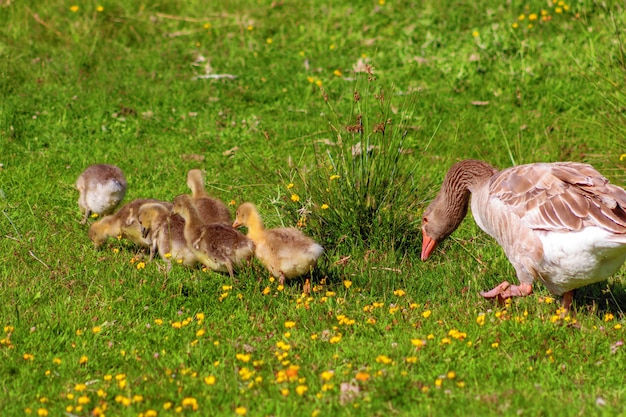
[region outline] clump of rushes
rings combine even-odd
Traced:
[[[295,168],[287,187],[291,196],[286,205],[298,226],[307,228],[310,234],[316,237],[327,250],[343,245],[353,248],[406,249],[406,244],[418,241],[418,229],[414,216],[420,203],[421,185],[415,177],[415,171],[422,153],[405,147],[410,100],[392,111],[391,98],[394,94],[377,86],[368,66],[367,80],[358,79],[352,98],[352,107],[348,123],[342,123],[338,114],[324,91],[323,96],[330,110],[329,128],[334,137],[331,141],[314,141],[316,165],[314,169]],[[364,88],[358,88],[365,81]]]

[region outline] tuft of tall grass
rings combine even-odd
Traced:
[[[418,179],[420,162],[422,153],[408,146],[407,137],[412,119],[415,95],[401,95],[393,88],[380,87],[368,68],[367,77],[356,80],[347,121],[343,122],[341,116],[323,89],[322,94],[329,110],[328,123],[332,139],[316,140],[313,144],[315,163],[312,169],[302,165],[294,167],[286,187],[304,191],[303,196],[294,192],[285,200],[285,207],[299,227],[306,228],[328,249],[346,246],[351,249],[362,249],[403,250],[419,241],[419,228],[415,215],[422,202],[419,197],[424,195],[424,186]],[[401,96],[405,101],[397,106],[392,101]]]

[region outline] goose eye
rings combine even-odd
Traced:
[[[428,219],[427,217],[423,217],[422,222],[423,224],[427,224],[428,223]]]

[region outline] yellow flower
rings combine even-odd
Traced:
[[[538,15],[535,13],[530,13],[528,17],[529,21],[534,21],[538,19]]]
[[[293,183],[289,183],[287,186],[288,189],[290,189],[294,187],[294,184]]]
[[[322,380],[327,381],[331,379],[334,375],[334,371],[325,371],[320,375],[322,379]]]
[[[23,359],[26,360],[32,360],[34,359],[34,355],[33,355],[29,353],[25,353],[23,356]]]
[[[432,313],[432,311],[431,310],[427,310],[423,312],[422,315],[423,318],[429,318]]]
[[[104,7],[102,5],[98,5],[96,8],[96,11],[99,12],[99,13],[104,11]]]
[[[419,348],[424,347],[426,343],[427,342],[422,339],[411,339],[411,343],[415,346]]]
[[[211,23],[205,23],[203,26],[204,29],[210,29],[212,27]]]
[[[74,13],[78,12],[80,8],[79,7],[78,5],[72,5],[69,10]],[[96,218],[97,217],[97,213],[93,213],[96,214]],[[93,215],[92,216],[93,218]]]
[[[330,180],[332,181],[340,178],[340,175],[338,175],[334,174],[330,176]]]
[[[99,333],[100,331],[101,333],[101,327],[99,326],[95,326],[92,328],[92,332],[95,334]]]
[[[88,361],[88,357],[84,355],[79,358],[79,364],[82,365],[86,364]]]
[[[192,397],[187,397],[182,400],[182,406],[186,408],[190,408],[195,411],[198,409],[198,404],[196,399]]]
[[[348,280],[344,280],[343,283],[346,288],[350,288],[352,284],[352,281]]]
[[[456,377],[456,373],[453,371],[449,371],[446,376],[447,376],[448,379],[455,379]]]
[[[387,365],[392,363],[393,361],[392,359],[385,355],[380,355],[376,357],[376,361],[377,363],[381,363]]]
[[[365,382],[370,379],[370,374],[365,372],[359,372],[355,375],[355,379],[359,380],[357,381]]]
[[[561,7],[556,7],[555,9],[555,13],[560,14],[563,12],[563,8]]]
[[[88,396],[84,395],[80,397],[79,396],[78,400],[77,400],[79,404],[84,405],[89,403],[90,402],[90,398]]]
[[[303,396],[306,391],[308,391],[308,387],[304,385],[298,385],[296,388],[296,393],[301,396]]]
[[[272,38],[267,38],[266,41],[268,44],[272,44],[273,42]]]
[[[493,342],[495,343],[492,343],[491,347],[494,348],[494,349],[499,347],[499,343],[497,342]]]
[[[408,357],[404,360],[408,363],[417,363],[418,359],[417,357],[413,356],[409,357]]]
[[[37,411],[37,415],[40,417],[45,417],[49,415],[48,410],[44,408],[39,408]]]
[[[481,326],[483,326],[485,322],[485,319],[486,317],[484,313],[482,313],[478,315],[476,319],[476,323]]]
[[[295,327],[296,323],[293,321],[287,321],[284,323],[284,327],[287,328],[291,328]]]
[[[236,358],[241,361],[245,363],[249,362],[251,357],[251,355],[247,354],[236,354]]]
[[[240,416],[245,416],[247,413],[247,409],[244,407],[240,406],[235,409],[235,414],[236,414]]]
[[[472,32],[472,36],[474,37],[478,37],[479,36],[479,32],[475,30],[475,31]]]
[[[334,344],[336,344],[340,342],[342,337],[340,336],[342,335],[335,335],[329,339],[329,343]]]
[[[343,76],[342,75],[342,74],[341,70],[337,69],[332,73],[336,76],[339,77]]]
[[[404,290],[398,289],[393,292],[393,294],[400,297],[406,295],[406,292]]]
[[[294,202],[298,202],[300,199],[300,197],[296,194],[292,194],[291,196],[291,200]]]
[[[84,391],[87,389],[86,385],[80,383],[75,385],[74,390],[79,392]]]
[[[323,210],[327,210],[329,207],[329,205],[325,203],[323,204],[319,207]]]
[[[141,261],[142,262],[138,262],[136,266],[137,270],[145,269],[146,265],[145,262]]]

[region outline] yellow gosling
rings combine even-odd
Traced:
[[[150,203],[160,203],[171,206],[171,203],[162,202],[154,199],[136,199],[122,206],[116,213],[104,217],[100,220],[93,223],[90,227],[88,234],[95,247],[98,248],[107,238],[121,236],[140,246],[149,247],[151,243],[148,238],[144,238],[142,235],[141,227],[137,219],[139,209],[143,204]]]
[[[255,244],[255,255],[274,277],[278,278],[280,283],[284,284],[285,279],[291,279],[311,272],[317,264],[317,260],[323,252],[322,246],[296,228],[283,228],[265,229],[258,211],[252,203],[244,203],[237,209],[235,221],[233,227],[247,226],[248,231],[247,235]]]
[[[197,264],[199,260],[187,245],[184,234],[185,221],[180,215],[171,213],[171,205],[159,203],[147,203],[142,205],[139,209],[137,217],[142,229],[142,236],[151,242],[150,249],[150,261],[152,260],[156,250],[167,265],[168,273],[172,267],[171,259],[178,261],[186,266],[193,266]]]

